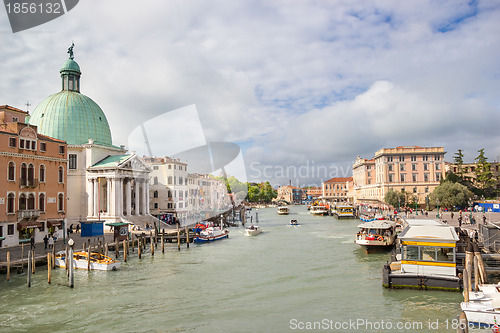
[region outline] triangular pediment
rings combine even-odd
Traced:
[[[132,156],[118,165],[118,168],[123,169],[125,169],[140,172],[150,172],[152,171],[140,157],[134,154]]]

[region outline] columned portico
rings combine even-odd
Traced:
[[[140,183],[139,179],[136,178],[135,181],[135,209],[134,213],[135,215],[139,215],[139,202],[140,196],[139,183]]]
[[[131,178],[127,178],[126,183],[125,200],[126,198],[126,215],[129,216],[131,215],[132,192],[131,182],[132,180]]]

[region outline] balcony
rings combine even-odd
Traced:
[[[38,187],[39,184],[38,179],[20,178],[20,188],[34,188]]]
[[[34,220],[40,217],[40,210],[19,210],[18,213],[18,219],[21,220],[26,219],[30,219]]]

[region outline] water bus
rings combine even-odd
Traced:
[[[317,205],[315,206],[311,206],[310,209],[310,213],[314,215],[328,215],[328,207],[321,205]]]
[[[289,213],[289,207],[285,206],[279,206],[277,210],[277,213],[280,215],[288,215]]]
[[[397,223],[392,221],[384,220],[377,220],[358,225],[359,229],[356,238],[355,243],[365,248],[366,251],[378,249],[389,249],[393,247],[396,239],[396,232],[395,230]]]
[[[355,217],[354,212],[354,207],[353,207],[349,205],[338,205],[334,208],[333,212],[334,216],[336,216],[337,219],[344,218],[353,218]]]

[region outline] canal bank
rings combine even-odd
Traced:
[[[175,246],[167,247],[164,254],[157,252],[154,257],[145,256],[140,261],[135,254],[117,272],[76,272],[74,290],[67,287],[65,270],[54,270],[53,284],[49,286],[44,275],[35,275],[32,288],[25,287],[25,277],[15,276],[10,282],[0,281],[0,330],[7,331],[93,332],[98,331],[122,332],[177,331],[212,332],[220,331],[235,332],[293,332],[293,322],[321,322],[325,319],[338,323],[361,320],[377,325],[382,319],[386,323],[422,323],[424,328],[431,322],[439,324],[439,330],[427,329],[403,329],[397,332],[457,332],[445,326],[457,317],[462,296],[457,293],[437,292],[420,292],[408,290],[388,290],[383,288],[381,270],[389,257],[388,253],[367,254],[353,242],[359,220],[338,220],[329,216],[311,216],[304,206],[291,206],[290,216],[278,216],[275,208],[259,209],[259,224],[265,231],[256,237],[245,237],[243,228],[230,228],[230,238],[212,244],[194,245],[179,252]],[[359,327],[352,332],[374,332],[367,327]],[[291,218],[298,220],[301,225],[296,227],[288,225]]]

